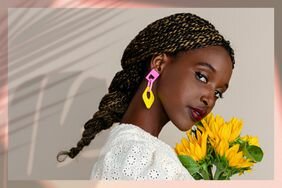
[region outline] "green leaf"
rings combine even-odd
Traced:
[[[244,148],[243,147],[243,151],[246,157],[256,162],[260,162],[262,160],[263,156],[263,152],[261,148],[257,146],[251,145],[246,144]]]
[[[202,122],[200,121],[199,121],[194,124],[197,126],[203,126]]]
[[[228,176],[222,176],[222,178],[221,176],[219,180],[230,180],[230,177]]]
[[[224,156],[222,157],[218,155],[216,155],[216,159],[214,163],[217,168],[220,169],[226,169],[229,165],[228,161]]]
[[[178,155],[178,157],[184,167],[188,170],[190,174],[194,177],[193,175],[197,173],[199,173],[200,167],[200,165],[194,160],[190,157],[188,156],[182,155]]]
[[[200,180],[204,178],[198,173],[193,174],[192,177],[196,180]]]

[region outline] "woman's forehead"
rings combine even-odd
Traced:
[[[191,50],[190,50],[180,53],[180,58],[187,61],[191,66],[202,66],[208,68],[212,71],[215,72],[223,67],[227,68],[231,67],[232,70],[232,62],[230,56],[227,51],[223,47],[219,46],[210,46],[208,47],[202,48]]]

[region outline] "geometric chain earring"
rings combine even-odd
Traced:
[[[148,82],[147,86],[142,95],[143,100],[148,110],[149,109],[150,109],[154,101],[154,95],[152,91],[152,87],[155,80],[158,78],[159,74],[158,72],[153,69],[152,69],[148,75],[147,74],[146,78]]]

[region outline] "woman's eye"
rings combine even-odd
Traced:
[[[196,78],[201,81],[205,83],[209,82],[208,81],[207,77],[200,73],[201,72],[196,72]]]
[[[215,91],[215,97],[218,98],[223,98],[223,96],[221,92],[217,91]]]

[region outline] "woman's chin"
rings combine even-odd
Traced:
[[[192,128],[193,124],[194,125],[196,124],[193,122],[188,122],[184,124],[177,124],[179,125],[175,124],[177,128],[181,131],[185,132]]]

